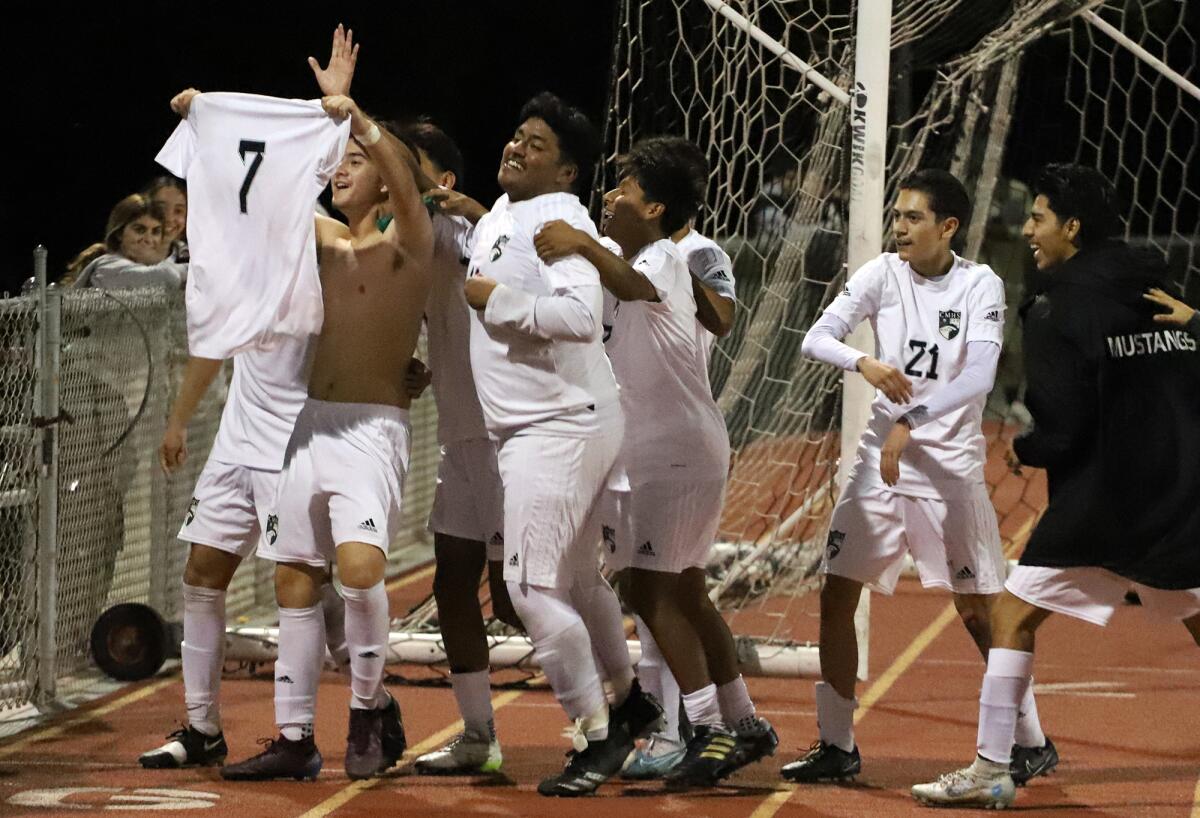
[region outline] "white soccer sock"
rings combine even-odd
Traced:
[[[465,732],[494,739],[494,716],[490,693],[490,678],[487,670],[473,672],[451,673],[450,680],[460,713],[463,719]]]
[[[569,593],[556,589],[508,582],[509,593],[515,609],[532,641],[538,661],[558,700],[572,721],[591,716],[607,704],[588,633],[580,614],[568,603]]]
[[[207,735],[216,736],[221,730],[219,695],[225,638],[225,591],[183,584],[183,641],[181,652],[186,707],[190,726]]]
[[[637,665],[637,674],[641,687],[662,705],[664,712],[664,725],[658,734],[673,742],[680,742],[679,725],[679,716],[681,703],[679,686],[666,664],[665,658],[644,620],[635,615],[634,618],[641,647],[641,657]]]
[[[831,684],[822,681],[815,684],[818,725],[821,742],[836,746],[846,752],[851,752],[855,746],[853,715],[858,703],[856,699],[847,699],[841,696]]]
[[[350,661],[349,648],[346,641],[345,626],[345,603],[331,579],[321,586],[321,602],[325,623],[326,645],[338,673],[348,674]]]
[[[1046,744],[1046,737],[1041,725],[1034,693],[1034,682],[1031,676],[1025,691],[1018,713],[1015,734],[1015,743],[1023,747],[1041,748]]]
[[[275,664],[275,706],[276,720],[285,739],[296,740],[312,735],[316,696],[325,649],[324,620],[320,604],[305,608],[279,608],[278,657]]]
[[[634,673],[627,643],[619,600],[609,584],[598,571],[593,569],[571,588],[571,598],[574,608],[579,612],[588,631],[597,665],[613,690],[613,703],[618,706],[623,703],[629,692],[634,678]]]
[[[717,695],[723,720],[739,734],[757,733],[762,731],[762,727],[756,715],[755,707],[750,697],[743,676],[739,676],[733,680],[717,687]]]
[[[1018,710],[1030,685],[1033,660],[1033,653],[993,647],[989,652],[987,667],[980,694],[980,710],[977,740],[977,753],[989,761],[1006,764],[1011,761],[1011,748],[1014,742]]]
[[[705,725],[717,727],[724,727],[715,684],[709,683],[708,685],[690,693],[682,694],[684,708],[690,722],[695,726]]]
[[[596,741],[602,741],[608,737],[609,717],[609,708],[606,702],[590,715],[581,720],[579,727],[589,742]]]
[[[386,705],[388,698],[382,682],[388,643],[388,601],[384,583],[380,581],[369,588],[361,589],[342,586],[342,596],[345,601],[345,632],[350,655],[351,696],[350,709],[377,709]]]

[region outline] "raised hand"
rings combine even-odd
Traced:
[[[907,403],[912,397],[913,389],[911,381],[897,369],[867,355],[859,360],[857,365],[859,371],[867,381],[884,393],[886,397],[894,403],[899,404]]]
[[[448,188],[432,188],[424,193],[425,197],[435,204],[439,211],[449,216],[460,216],[474,223],[489,211],[475,200],[464,194]]]
[[[170,102],[170,109],[182,118],[186,118],[189,112],[191,103],[194,97],[202,92],[194,88],[187,88],[174,96]]]
[[[349,95],[359,50],[359,45],[353,43],[353,30],[346,30],[340,22],[333,35],[330,57],[326,68],[322,69],[318,61],[310,55],[307,59],[323,96]]]
[[[364,135],[373,123],[361,112],[354,100],[344,95],[335,95],[322,98],[322,107],[328,115],[336,119],[344,119],[349,117],[351,121],[351,133],[357,137]]]
[[[1195,309],[1158,288],[1152,288],[1142,296],[1147,300],[1167,309],[1167,312],[1156,313],[1153,317],[1154,321],[1182,327],[1186,325],[1196,313]]]

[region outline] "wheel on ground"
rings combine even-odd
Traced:
[[[109,676],[120,681],[137,681],[153,675],[162,665],[168,654],[168,629],[159,614],[151,607],[138,603],[123,603],[111,607],[98,618],[92,630],[90,644],[95,663]]]

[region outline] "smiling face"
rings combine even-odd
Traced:
[[[619,244],[628,252],[637,250],[663,234],[657,220],[663,211],[663,204],[648,201],[644,190],[635,176],[627,175],[620,180],[618,187],[607,193],[604,198],[604,216],[602,220],[603,232]]]
[[[365,211],[382,203],[387,197],[387,189],[375,165],[368,157],[362,146],[352,138],[348,143],[345,154],[333,177],[332,184],[332,205],[344,214],[348,215]]]
[[[1050,207],[1047,197],[1043,194],[1039,194],[1032,205],[1029,217],[1023,227],[1022,233],[1033,251],[1035,263],[1039,270],[1051,268],[1068,260],[1078,252],[1075,242],[1080,226],[1079,220],[1072,218],[1063,222]]]
[[[901,189],[892,211],[892,227],[893,235],[900,258],[922,274],[938,274],[931,271],[940,270],[950,253],[950,242],[958,227],[958,219],[953,217],[940,220],[931,208],[928,195],[920,191],[909,189]]]
[[[537,117],[531,117],[520,125],[502,152],[502,160],[497,177],[500,186],[514,202],[553,192],[569,192],[577,174],[577,166],[562,155],[557,136],[545,121]]]
[[[154,264],[161,260],[162,256],[160,250],[163,234],[163,223],[147,213],[125,225],[121,232],[117,251],[123,256],[139,264]]]
[[[162,186],[153,195],[153,202],[160,204],[164,210],[166,218],[163,228],[163,242],[169,244],[182,236],[186,229],[187,207],[187,198],[183,191],[175,187],[169,186]]]

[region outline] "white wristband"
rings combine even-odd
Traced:
[[[377,124],[373,122],[369,130],[364,135],[355,138],[362,144],[367,147],[377,144],[381,138],[381,131]]]

